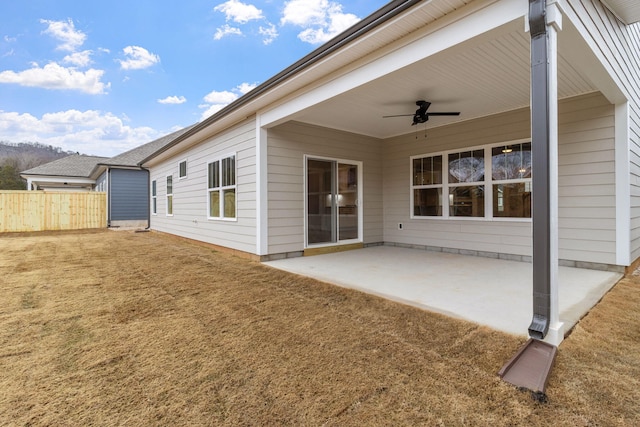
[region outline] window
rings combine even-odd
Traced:
[[[168,216],[172,216],[173,214],[173,184],[172,175],[170,175],[166,177],[166,192],[167,190],[166,199],[166,215]]]
[[[490,146],[464,151],[458,151],[426,156],[411,157],[412,178],[411,187],[412,194],[411,203],[412,217],[442,217],[449,218],[460,217],[483,218],[531,218],[531,142],[526,142],[495,146]]]
[[[179,179],[186,178],[187,176],[187,161],[185,160],[179,163]]]
[[[506,217],[531,218],[531,143],[522,143],[496,147],[492,148],[493,217]]]
[[[448,179],[450,184],[448,193],[449,217],[484,217],[484,196],[485,190],[484,181],[485,171],[484,160],[484,150],[474,150],[471,151],[452,153],[448,155]]]
[[[208,217],[216,219],[236,219],[236,177],[235,154],[215,161],[208,164]]]
[[[414,203],[413,212],[414,216],[442,216],[442,155],[420,158],[413,159],[413,199]]]
[[[157,187],[156,180],[153,180],[151,184],[151,204],[152,214],[157,214]]]

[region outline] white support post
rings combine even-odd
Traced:
[[[256,254],[261,256],[268,254],[268,193],[267,147],[268,131],[261,126],[261,114],[256,115],[256,216]]]
[[[549,330],[544,341],[557,346],[564,340],[564,326],[559,317],[559,294],[558,263],[559,255],[558,232],[559,227],[558,222],[558,143],[558,82],[557,73],[558,45],[557,41],[558,33],[562,27],[562,15],[555,0],[547,5],[547,26],[549,46],[549,99],[549,191],[550,237],[550,318]]]
[[[559,317],[558,246],[558,132],[557,32],[562,29],[562,13],[555,0],[529,0],[529,30],[531,34],[531,110],[533,175],[532,179],[533,189],[532,221],[533,229],[533,316],[529,331],[531,337],[558,346],[564,337],[564,327]]]

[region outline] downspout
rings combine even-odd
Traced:
[[[551,314],[551,258],[550,235],[551,231],[550,212],[549,147],[550,143],[549,90],[549,70],[548,33],[546,19],[546,0],[529,0],[529,22],[531,42],[531,118],[533,175],[532,180],[533,191],[532,214],[533,238],[533,318],[528,330],[530,336],[541,341],[546,335],[549,329]]]
[[[150,208],[151,198],[150,191],[151,187],[150,178],[150,173],[149,169],[141,167],[141,171],[142,170],[146,171],[147,175],[147,228],[146,226],[144,230],[149,230],[151,226],[151,215]]]
[[[111,182],[111,169],[112,168],[108,167],[106,172],[107,176],[106,175],[107,187],[107,227],[110,228],[111,226],[111,199],[112,195]]]

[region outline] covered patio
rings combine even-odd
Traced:
[[[532,317],[532,263],[390,246],[374,246],[363,249],[308,257],[291,258],[267,262],[266,265],[344,287],[355,289],[417,307],[470,321],[512,334],[526,336]],[[601,298],[622,277],[621,273],[560,266],[559,271],[559,301],[560,321],[565,323],[565,331],[569,331]]]

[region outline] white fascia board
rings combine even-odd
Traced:
[[[344,75],[278,106],[261,112],[261,124],[265,127],[274,126],[303,110],[381,77],[471,39],[493,29],[527,15],[528,11],[528,3],[524,1],[518,1],[500,0],[454,21],[413,42]]]

